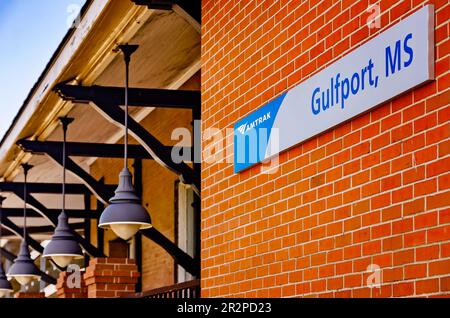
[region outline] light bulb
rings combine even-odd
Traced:
[[[28,276],[14,276],[14,277],[19,284],[23,286],[28,284],[29,283],[33,280],[37,278],[36,276],[26,275]]]
[[[54,255],[56,256],[51,256],[52,260],[59,266],[63,268],[65,268],[71,263],[74,258],[74,256],[68,255]]]
[[[115,234],[124,240],[128,240],[132,237],[140,230],[141,226],[141,224],[127,224],[115,223],[117,224],[112,224],[110,225]]]

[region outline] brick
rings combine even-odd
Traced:
[[[442,275],[449,274],[450,272],[450,260],[443,260],[441,261],[437,261],[430,263],[429,264],[429,275],[431,276],[438,275]]]
[[[414,291],[414,284],[413,282],[409,282],[407,283],[403,283],[395,284],[393,287],[393,293],[394,297],[403,297],[413,295]]]
[[[450,173],[448,174],[439,176],[438,183],[438,190],[440,191],[445,190],[450,188]]]
[[[430,177],[438,175],[447,172],[450,165],[450,157],[447,157],[429,164],[427,166],[427,177]]]
[[[421,182],[414,184],[414,196],[420,196],[430,194],[436,191],[437,187],[436,180],[434,179],[430,179],[432,180],[429,180]],[[429,201],[428,198],[427,201]]]
[[[392,130],[391,134],[392,138],[392,141],[395,142],[405,139],[413,134],[413,127],[411,123],[408,123],[408,124],[401,126]]]
[[[406,215],[410,215],[418,213],[424,211],[425,205],[425,200],[424,198],[420,198],[407,202],[403,203],[403,214]]]
[[[440,278],[440,290],[443,291],[450,291],[450,276],[448,277],[446,277]]]
[[[382,272],[383,282],[387,283],[399,281],[403,280],[403,268],[399,267],[395,267],[397,268],[392,268],[384,269]]]
[[[430,210],[450,205],[450,191],[446,191],[448,192],[445,192],[434,195],[427,197],[426,202],[427,209]]]
[[[435,126],[437,123],[437,117],[435,112],[424,117],[419,118],[414,121],[414,133],[417,134],[417,133],[428,129]]]
[[[381,241],[379,240],[377,241],[373,241],[363,244],[363,255],[370,255],[377,254],[381,252]]]
[[[450,99],[450,90],[447,90],[443,92],[433,97],[432,97],[426,101],[426,108],[427,112],[429,112],[433,110],[438,109],[443,106],[447,106]]]
[[[408,280],[410,279],[414,279],[426,277],[427,273],[427,264],[415,264],[411,265],[405,266],[405,273],[404,278]]]
[[[414,250],[412,249],[408,249],[410,250],[404,250],[397,252],[396,251],[393,255],[393,262],[394,266],[399,265],[411,263],[414,261]]]
[[[416,229],[420,229],[430,227],[437,225],[438,219],[438,217],[437,212],[430,212],[424,214],[418,215],[414,217],[414,228]]]
[[[401,174],[395,174],[382,179],[381,182],[381,190],[382,192],[396,188],[400,186],[402,182]]]
[[[425,170],[424,166],[418,166],[420,167],[416,167],[403,172],[402,174],[403,184],[407,185],[408,184],[422,180],[425,178]]]
[[[439,279],[428,279],[424,280],[416,281],[415,286],[416,293],[417,295],[426,294],[437,292],[439,291]]]
[[[443,241],[450,239],[450,225],[445,225],[447,226],[444,226],[427,230],[427,243],[432,243],[436,242]]]
[[[439,257],[439,246],[437,245],[431,245],[433,246],[428,246],[417,248],[416,249],[416,261],[423,261],[428,260],[435,259]]]
[[[426,232],[424,231],[419,231],[421,232],[417,232],[409,233],[404,235],[404,246],[407,247],[405,248],[419,245],[423,245],[426,241]]]
[[[353,275],[348,275],[344,277],[344,287],[347,288],[351,288],[358,287],[362,285],[362,275],[360,274],[351,274]]]
[[[413,219],[411,218],[403,218],[399,220],[392,223],[392,230],[393,234],[396,234],[408,232],[412,230],[413,228]]]
[[[447,139],[450,137],[450,124],[448,123],[447,123],[443,125],[435,128],[426,132],[426,143],[427,145],[434,144]]]

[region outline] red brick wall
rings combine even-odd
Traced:
[[[203,128],[228,128],[239,119],[288,90],[417,9],[425,3],[436,3],[436,80],[318,136],[280,155],[280,170],[274,175],[260,174],[260,165],[235,175],[231,163],[202,164],[202,296],[284,297],[288,296],[367,297],[450,295],[450,154],[449,27],[449,1],[381,1],[382,28],[369,30],[366,25],[368,1],[275,1],[203,0],[202,17],[202,108]],[[382,268],[382,289],[368,289],[366,267],[373,262]]]
[[[136,292],[136,284],[140,275],[135,264],[135,260],[123,258],[96,258],[90,260],[89,264],[83,277],[85,282],[88,298],[111,298],[125,296]]]

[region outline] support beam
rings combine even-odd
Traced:
[[[19,237],[20,237],[25,240],[30,247],[40,254],[42,254],[44,250],[44,246],[43,248],[42,245],[27,234],[25,238],[23,235],[23,229],[18,226],[6,217],[2,216],[1,222],[3,227],[5,228]],[[63,270],[63,269],[56,264],[52,259],[51,261],[58,269]]]
[[[54,91],[56,91],[62,99],[70,101],[88,103],[93,106],[96,110],[106,118],[113,121],[117,125],[122,127],[124,124],[125,113],[119,106],[124,103],[124,88],[116,88],[110,92],[108,87],[98,87],[100,86],[87,87],[72,85],[62,83],[55,86]],[[135,138],[159,164],[179,175],[182,181],[187,184],[191,184],[195,192],[200,193],[200,180],[193,170],[185,162],[175,163],[172,159],[172,153],[163,147],[164,145],[130,116],[128,116],[129,128],[130,132]],[[176,97],[178,90],[167,91],[163,98],[155,98],[152,100],[151,96],[143,96],[141,106],[145,103],[151,105],[170,105],[174,103],[170,98],[173,93]],[[129,98],[130,105],[135,105],[133,98]],[[131,88],[130,96],[136,95]],[[200,105],[200,95],[199,95],[198,105]],[[196,94],[201,94],[197,90]],[[198,112],[200,108],[196,110]]]
[[[79,142],[66,142],[67,147],[66,151],[68,156],[88,157],[111,158],[123,158],[124,152],[124,145],[118,144],[85,143]],[[62,142],[46,141],[39,141],[21,140],[16,143],[25,151],[34,154],[47,154],[62,149]],[[154,159],[145,149],[145,148],[139,145],[128,145],[128,154],[129,158],[140,159]],[[176,151],[176,153],[191,151],[191,147],[180,147],[164,146],[165,151]]]
[[[86,210],[66,210],[65,211],[69,218],[91,219],[98,219],[100,215],[99,211],[91,210]],[[6,217],[19,217],[23,216],[23,208],[3,208],[2,211]],[[27,209],[27,217],[42,217],[41,214],[32,209]],[[53,215],[57,215],[57,216],[61,213],[61,209],[47,209],[48,213]]]
[[[201,91],[187,90],[150,89],[148,88],[129,88],[129,106],[145,107],[195,109],[200,109],[201,105]],[[91,102],[109,105],[123,105],[125,98],[125,89],[121,87],[87,86],[70,85],[62,83],[55,86],[54,90],[62,99],[79,103],[87,103]]]
[[[41,279],[42,280],[49,284],[51,284],[55,285],[57,282],[57,280],[53,277],[49,275],[42,271],[40,271]],[[2,251],[2,255],[4,255],[6,259],[7,259],[11,262],[15,262],[14,261],[17,257],[16,255],[10,252],[4,248],[0,247]]]
[[[137,5],[144,5],[151,9],[172,10],[172,5],[176,4],[179,6],[198,22],[201,23],[201,0],[131,0]]]
[[[62,193],[62,184],[56,183],[37,183],[27,182],[27,192],[32,193],[54,194],[58,194]],[[22,191],[24,186],[23,182],[0,182],[0,192],[9,192]],[[89,189],[83,184],[66,184],[66,194],[78,194],[82,195],[91,193]],[[117,186],[115,185],[103,185],[107,190],[113,192]]]
[[[66,169],[71,172],[83,182],[84,184],[90,191],[93,194],[101,201],[106,204],[111,196],[112,197],[114,192],[113,187],[107,187],[103,184],[98,181],[71,159],[66,157]],[[62,166],[62,160],[59,148],[50,148],[45,152],[49,157],[57,163]]]
[[[114,190],[117,186],[106,186],[98,181],[82,168],[71,159],[66,157],[66,169],[74,174],[75,176],[79,178],[90,191],[93,194],[101,201],[105,204],[108,202],[109,198],[113,196]],[[62,160],[60,152],[61,148],[49,147],[42,153],[46,154],[57,163],[62,166]],[[25,146],[26,141],[23,140],[16,143],[20,146]],[[33,151],[23,147],[24,151],[33,153]]]
[[[43,204],[36,199],[29,193],[27,193],[26,196],[27,205],[33,209],[37,212],[43,217],[48,220],[51,224],[52,225],[56,227],[58,215],[50,214],[50,213]],[[21,198],[25,197],[24,196],[23,191],[18,191],[14,193]]]
[[[56,227],[58,214],[52,215],[46,207],[27,192],[27,205],[36,211],[50,222],[53,227]],[[95,257],[104,257],[105,255],[103,252],[94,246],[88,241],[76,232],[73,233],[76,239],[82,246],[86,251],[86,252]],[[14,192],[18,197],[23,198],[23,191],[18,190],[20,191]]]
[[[47,226],[27,226],[27,233],[31,234],[50,233],[54,231],[54,227],[49,225],[45,225]],[[84,229],[85,222],[78,222],[76,223],[70,223],[69,225],[72,230],[77,230]],[[7,231],[2,233],[4,237],[5,236],[16,236],[17,234],[8,230]],[[22,230],[22,228],[19,229]]]
[[[171,10],[172,9],[173,1],[174,0],[131,0],[137,5],[144,5],[148,7],[150,9]]]
[[[106,188],[87,172],[72,160],[70,158],[66,158],[66,169],[71,172],[77,177],[90,189],[92,193],[99,198],[102,202],[106,204],[111,196],[112,198],[114,192]],[[56,153],[47,154],[54,160],[62,166],[62,158]]]
[[[23,236],[23,229],[18,226],[8,219],[7,217],[3,216],[1,220],[2,222],[2,226],[11,232],[20,237],[23,239],[25,239],[29,246],[35,250],[37,252],[41,254],[43,253],[44,249],[39,242],[38,242],[32,238],[27,234],[25,238]]]
[[[154,159],[157,162],[164,167],[179,175],[180,179],[187,184],[191,184],[193,188],[198,193],[200,189],[200,180],[191,167],[189,167],[185,162],[175,163],[172,159],[172,153],[166,150],[159,140],[150,133],[131,117],[129,115],[128,124],[130,132],[134,137],[150,154]],[[125,116],[125,112],[119,107],[108,106],[104,104],[90,104],[94,107],[104,116],[114,121],[118,125],[123,125],[123,119]]]
[[[201,0],[174,0],[174,4],[176,4],[180,7],[185,11],[201,25]]]

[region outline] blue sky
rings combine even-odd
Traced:
[[[0,38],[2,39],[0,47],[0,139],[2,138],[22,104],[69,28],[70,21],[76,16],[76,12],[86,0],[0,0]]]

